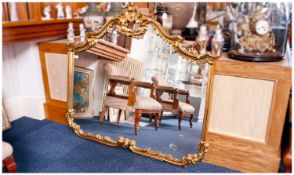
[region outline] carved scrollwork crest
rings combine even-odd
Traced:
[[[69,43],[69,49],[73,50],[76,52],[84,51],[90,48],[96,44],[98,39],[102,38],[105,34],[109,32],[115,27],[117,27],[119,32],[127,36],[136,37],[144,35],[147,30],[149,24],[155,29],[157,35],[161,37],[165,42],[169,43],[174,51],[178,53],[184,58],[190,61],[196,62],[198,64],[208,63],[211,64],[221,56],[219,55],[211,55],[210,53],[200,54],[199,49],[200,51],[202,46],[199,43],[195,42],[193,49],[184,47],[184,39],[179,36],[170,36],[161,26],[158,22],[140,12],[132,3],[128,3],[126,7],[122,11],[121,15],[113,17],[97,32],[88,32],[86,35],[86,41],[82,42]]]

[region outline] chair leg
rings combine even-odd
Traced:
[[[125,120],[127,120],[127,113],[125,109],[124,114]]]
[[[154,125],[156,132],[158,129],[158,122],[160,117],[160,113],[156,113],[155,116],[155,120]]]
[[[183,113],[180,111],[178,114],[178,127],[180,131],[181,129],[181,124]]]
[[[3,161],[3,165],[7,170],[9,172],[16,172],[16,164],[13,156],[10,156],[4,160]]]
[[[140,117],[141,119],[141,112],[143,112],[139,109],[136,109],[135,112],[135,124],[134,122],[135,135],[137,135],[139,127]]]
[[[189,121],[190,123],[190,128],[192,128],[193,124],[192,122],[193,118],[193,114],[191,114],[190,117]]]
[[[149,117],[149,123],[153,122],[152,121],[152,114],[150,112]]]
[[[159,120],[160,125],[161,123],[161,122],[163,115],[163,111],[161,111],[161,112]]]
[[[99,119],[100,124],[103,124],[105,117],[106,112],[108,111],[109,107],[105,106],[104,106]]]
[[[122,110],[120,108],[118,112],[117,123],[121,122],[120,121],[120,119]]]

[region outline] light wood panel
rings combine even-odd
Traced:
[[[232,76],[216,75],[214,79],[214,84],[213,88],[212,101],[211,114],[210,118],[209,131],[246,139],[254,140],[265,143],[266,137],[267,126],[270,110],[274,85],[274,81],[251,79]]]
[[[44,103],[44,107],[45,111],[46,119],[63,124],[67,124],[67,120],[64,116],[66,111],[67,111],[67,104],[68,103],[59,101],[51,100],[49,101]]]
[[[206,133],[206,138],[210,145],[204,160],[210,163],[241,171],[246,172],[277,172],[278,170],[281,157],[280,152],[281,139],[291,85],[291,68],[285,65],[286,60],[280,62],[268,63],[257,63],[232,60],[224,57],[217,61],[214,65],[212,71],[212,86],[208,106],[208,130]]]
[[[68,63],[68,59],[66,54],[50,53],[45,53],[45,56],[46,66],[48,78],[50,98],[52,99],[66,102],[67,100],[67,71],[68,73],[67,67]]]
[[[46,55],[49,54],[54,54],[50,56],[52,56],[55,54],[60,55],[64,55],[67,59],[66,54],[67,52],[66,45],[63,43],[45,42],[47,43],[40,43],[38,44],[39,50],[39,54],[42,72],[43,82],[46,100],[45,104],[44,102],[44,107],[46,119],[54,121],[59,123],[66,124],[67,124],[67,121],[64,115],[68,108],[67,103],[67,99],[64,101],[62,101],[51,99],[50,88],[49,83],[49,79],[47,67]],[[52,67],[54,68],[54,62],[50,63],[53,66],[47,66],[50,68],[49,69]],[[67,65],[62,68],[67,71]],[[51,79],[51,82],[55,83],[54,80]],[[67,79],[67,72],[66,74],[65,73]],[[66,85],[67,87],[67,81],[66,83],[65,81]],[[67,96],[67,93],[64,95]],[[65,75],[60,75],[63,76]]]

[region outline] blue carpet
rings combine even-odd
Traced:
[[[165,116],[161,123],[160,122],[158,131],[155,131],[154,122],[150,123],[148,122],[149,118],[142,117],[140,123],[150,124],[144,127],[140,126],[139,129],[138,135],[134,134],[134,123],[126,123],[120,122],[120,123],[105,121],[104,124],[99,124],[97,117],[90,119],[85,120],[85,119],[76,120],[76,124],[77,122],[85,132],[90,132],[95,134],[106,135],[110,137],[115,140],[120,136],[136,140],[136,145],[142,148],[151,148],[155,151],[160,151],[166,154],[170,154],[177,158],[182,158],[182,157],[192,153],[197,153],[199,144],[201,139],[202,126],[202,122],[193,122],[193,126],[191,129],[188,121],[183,120],[181,126],[181,132],[178,128],[178,118],[174,116]],[[185,119],[189,119],[189,117],[184,117]]]
[[[3,132],[3,140],[11,143],[14,149],[13,155],[15,158],[17,166],[17,172],[139,172],[192,172],[197,173],[204,172],[210,173],[217,172],[234,172],[234,171],[221,167],[205,163],[189,166],[185,168],[136,155],[127,150],[105,146],[100,144],[77,137],[67,126],[46,120],[39,121],[27,117],[23,117],[11,123],[13,124],[10,130]]]

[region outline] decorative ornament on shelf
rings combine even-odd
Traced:
[[[67,31],[67,33],[68,31],[67,38],[69,42],[74,42],[74,38],[75,36],[74,32],[73,23],[71,22],[70,21],[69,26]]]
[[[83,24],[82,23],[79,25],[80,31],[80,41],[83,42],[85,41],[86,32],[85,34],[86,31]]]
[[[172,15],[168,15],[165,11],[162,16],[162,25],[165,30],[169,33],[171,33],[172,28],[173,24],[173,17]]]
[[[116,44],[117,44],[118,40],[119,32],[118,34],[118,30],[115,26],[115,28],[111,34],[110,41],[111,43]]]
[[[10,21],[19,21],[17,13],[16,4],[16,2],[10,2]]]
[[[57,19],[61,19],[65,17],[64,16],[63,7],[61,3],[59,3],[56,5],[57,13]]]
[[[223,48],[224,44],[224,38],[222,32],[222,28],[221,30],[220,25],[218,25],[216,29],[215,34],[212,40],[212,55],[217,56],[221,55],[222,53]]]
[[[107,4],[107,11],[105,15],[106,22],[107,22],[112,18],[119,15],[121,13],[121,9],[122,3],[120,2],[112,2]],[[117,44],[118,40],[119,33],[117,28],[115,27],[114,27],[112,32],[107,34],[106,36],[106,40],[109,41],[114,44]]]
[[[285,3],[281,2],[255,3],[251,3],[250,4],[244,2],[239,4],[238,8],[243,10],[238,12],[235,28],[236,28],[236,32],[232,32],[232,43],[229,55],[230,58],[239,60],[248,61],[264,62],[271,61],[279,61],[283,59],[285,52],[286,45],[287,41],[287,22],[286,7]]]
[[[120,2],[110,2],[112,3],[108,3],[107,6],[107,11],[105,15],[106,21],[106,22],[110,20],[110,18],[111,18],[120,14],[121,12],[121,7],[122,3]]]
[[[244,16],[244,22],[241,26],[241,30],[242,30],[244,34],[240,39],[240,43],[241,47],[239,50],[239,52],[251,51],[256,50],[259,52],[263,53],[267,51],[274,52],[272,53],[276,52],[274,48],[275,40],[275,36],[269,24],[269,22],[262,17],[258,17],[258,14],[254,17]],[[257,42],[259,43],[268,42],[268,44],[267,45],[259,44],[252,44]]]
[[[79,9],[75,12],[74,13],[74,18],[81,18],[82,15],[87,11],[88,5],[85,6]]]
[[[197,8],[197,3],[195,2],[194,4],[193,13],[187,25],[186,24],[186,28],[196,28],[197,30],[198,26],[198,23],[195,19]]]
[[[102,26],[103,26],[104,22],[104,17],[103,13],[99,11],[97,7],[97,3],[91,2],[93,3],[89,3],[87,10],[83,15],[83,19],[85,27],[87,31],[91,31],[96,32],[94,31],[99,31]]]
[[[196,14],[197,10],[197,3],[195,2],[194,4],[193,13],[188,23],[185,27],[184,31],[182,33],[183,37],[188,40],[195,40],[196,36],[197,36],[198,28],[198,23],[195,19]]]
[[[43,13],[45,17],[42,17],[42,20],[50,20],[51,18],[50,14],[51,8],[49,4],[48,6],[47,6],[43,9]]]
[[[201,47],[200,54],[204,54],[206,53],[206,49],[208,44],[208,39],[209,39],[208,35],[207,26],[203,25],[200,28],[200,30],[196,39],[196,40],[199,44]]]
[[[158,3],[156,7],[156,13],[154,15],[157,21],[161,24],[162,24],[162,17],[164,13],[166,14],[168,8],[163,4],[165,3]]]
[[[79,14],[83,15],[87,10],[89,6],[87,5],[83,7],[79,10]]]
[[[65,12],[66,10],[66,19],[71,19],[72,17],[72,10],[70,6],[71,5],[66,5]]]

